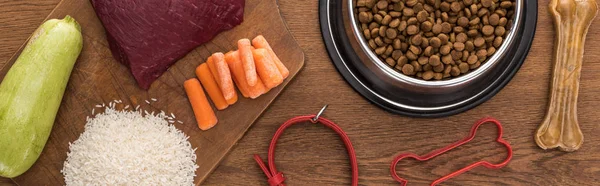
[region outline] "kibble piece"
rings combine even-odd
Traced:
[[[493,46],[497,48],[499,48],[501,45],[503,41],[503,38],[501,37],[496,37],[493,42]]]
[[[469,7],[471,12],[474,13],[478,12],[479,6],[478,8],[477,4],[471,4],[473,5],[469,5],[471,6]]]
[[[452,5],[451,3],[450,8],[453,12],[458,13],[462,8],[461,4],[459,2],[455,1],[456,2],[452,2]]]
[[[445,76],[446,74],[450,75],[452,67],[451,65],[446,65],[444,70],[443,73]]]
[[[362,23],[368,23],[369,21],[369,14],[366,12],[360,12],[358,18],[359,16],[359,22]]]
[[[431,38],[429,42],[430,46],[434,47],[435,48],[439,48],[441,45],[441,41],[438,37],[435,37]]]
[[[423,68],[422,66],[423,71],[429,71],[433,70],[433,67],[431,65],[427,64],[425,64],[424,66],[423,64]]]
[[[396,11],[400,12],[401,11],[405,8],[404,4],[402,1],[394,4],[393,5],[393,10]]]
[[[459,26],[457,26],[453,28],[453,31],[456,33],[460,33],[464,32],[464,28]]]
[[[412,17],[408,19],[407,22],[408,25],[415,25],[419,24],[419,22],[416,17]]]
[[[429,63],[429,58],[427,57],[421,56],[423,57],[419,57],[418,60],[417,60],[420,65],[424,65]]]
[[[378,46],[384,46],[385,44],[381,38],[382,37],[377,37],[376,39],[375,37],[375,42],[377,45]]]
[[[425,38],[422,38],[421,48],[425,48],[429,46],[429,39]]]
[[[418,72],[422,71],[422,66],[420,64],[419,65],[417,61],[412,61],[411,64],[414,68],[415,71]]]
[[[489,47],[487,50],[487,55],[488,57],[493,55],[496,51],[496,48],[492,47]]]
[[[394,48],[394,49],[399,50],[401,47],[401,43],[400,39],[394,39],[393,44],[392,44]]]
[[[417,46],[421,45],[421,44],[423,40],[422,41],[422,36],[418,34],[411,37],[411,42],[412,44]]]
[[[387,36],[386,35],[386,32],[388,28],[388,27],[384,25],[380,27],[379,30],[379,35],[383,37]]]
[[[484,36],[488,36],[494,34],[494,30],[495,30],[493,26],[487,25],[485,25],[481,30],[481,31]]]
[[[476,37],[479,33],[477,29],[472,29],[468,31],[467,32],[467,36],[471,37],[472,38]]]
[[[475,37],[474,43],[475,47],[480,47],[484,46],[485,42],[485,39],[482,37],[477,37],[476,39]]]
[[[399,32],[395,29],[387,29],[386,32],[386,37],[390,39],[393,39],[397,37],[397,32]]]
[[[377,4],[377,8],[381,10],[389,8],[388,7],[388,2],[385,0],[381,1],[380,0]]]
[[[418,33],[419,32],[419,28],[415,25],[411,25],[407,27],[407,34],[412,35],[414,35]]]
[[[510,1],[502,1],[500,5],[500,7],[507,9],[512,7],[513,5],[514,4]]]
[[[397,50],[393,50],[392,54],[391,55],[392,59],[397,60],[403,55],[402,52],[403,51]]]
[[[458,25],[462,27],[467,27],[469,24],[469,19],[466,17],[460,17],[457,22]]]
[[[468,72],[470,68],[470,66],[466,63],[461,63],[458,65],[458,69],[459,68],[461,73],[463,74]]]
[[[407,24],[408,25],[406,21],[401,21],[399,25],[398,24],[398,29],[401,33],[403,31],[407,28]]]
[[[474,64],[470,65],[470,69],[474,69],[479,67],[481,64],[481,62],[477,61],[479,62],[477,62]]]
[[[408,49],[409,45],[407,43],[403,42],[401,42],[401,46],[400,50],[404,52],[406,52]]]
[[[389,25],[390,21],[391,23],[392,17],[389,15],[385,15],[387,16],[384,16],[381,22],[381,24],[385,25]]]
[[[474,26],[474,25],[478,25],[481,21],[479,20],[482,20],[478,17],[476,17],[474,18],[469,21],[469,25]]]
[[[390,45],[388,45],[385,52],[384,53],[385,56],[390,56],[391,55],[393,51],[393,47]]]
[[[420,12],[420,11],[424,10],[423,5],[423,4],[419,2],[420,3],[418,3],[413,6],[413,10],[416,12]],[[421,1],[423,0],[419,0]]]
[[[437,36],[440,40],[442,45],[444,45],[448,43],[449,39],[449,37],[445,34],[440,34]]]
[[[409,49],[413,54],[418,55],[420,54],[421,50],[420,48],[413,45],[412,44],[409,48]]]
[[[453,66],[455,67],[452,67],[450,74],[455,77],[460,75],[461,71],[460,70],[457,66]]]
[[[438,34],[442,32],[442,25],[440,24],[435,24],[432,26],[432,30],[430,30],[434,33],[432,34]]]
[[[406,6],[412,7],[416,5],[418,2],[418,0],[407,0],[406,2]]]
[[[440,50],[440,54],[445,55],[449,54],[451,50],[451,46],[449,45],[445,45],[441,47]]]
[[[425,80],[431,80],[434,76],[434,72],[432,71],[427,71],[423,73],[422,78]]]
[[[461,61],[466,62],[468,59],[470,53],[468,51],[464,50],[461,52],[463,52]]]
[[[410,8],[404,8],[403,11],[403,15],[409,17],[415,16],[414,15],[414,10]]]
[[[396,11],[392,11],[387,14],[389,15],[393,18],[397,18],[401,17],[401,12]]]
[[[495,35],[491,35],[489,36],[484,36],[484,39],[487,44],[491,44],[495,38]]]
[[[448,13],[446,12],[441,13],[441,17],[440,15],[442,21],[445,22],[447,22],[449,18]]]
[[[505,31],[505,27],[501,26],[497,26],[494,33],[495,33],[496,36],[502,36],[504,35],[506,30]]]
[[[443,79],[443,74],[441,73],[435,73],[434,78],[435,80],[439,80]]]
[[[475,47],[472,41],[466,41],[465,44],[465,50],[470,52],[474,51]]]
[[[377,46],[374,40],[375,39],[372,39],[368,41],[369,46],[372,50],[373,49],[377,48]]]
[[[477,56],[480,60],[487,57],[487,50],[485,49],[481,49],[477,51],[476,54]]]
[[[448,54],[449,55],[446,55],[442,56],[441,61],[445,64],[451,64],[453,61],[452,56]]]
[[[421,23],[426,21],[429,16],[429,13],[426,11],[424,10],[422,10],[418,12],[417,17],[416,17],[419,22],[421,22]]]
[[[441,65],[433,66],[433,70],[434,72],[438,72],[439,73],[444,71],[444,64],[439,64]]]
[[[394,67],[396,65],[396,61],[394,59],[390,58],[386,58],[385,62],[391,67]]]
[[[423,56],[424,55],[428,57],[432,56],[433,54],[433,47],[431,46],[429,46],[425,48],[423,52]]]
[[[422,78],[422,74],[424,73],[421,72],[417,72],[416,77],[421,78]]]
[[[482,17],[483,17],[490,12],[489,11],[487,8],[482,8],[477,12],[477,16]]]
[[[364,32],[363,33],[365,37],[365,39],[369,40],[370,38],[371,40],[371,34],[370,30],[366,29],[362,31]]]
[[[488,8],[486,7],[490,7],[495,3],[491,0],[481,0],[481,4],[482,6]]]
[[[490,25],[495,26],[497,26],[499,24],[500,16],[497,14],[496,13],[492,14],[488,19],[490,20],[488,20],[490,24]]]
[[[471,65],[476,63],[477,61],[478,63],[478,59],[476,55],[470,55],[467,60],[467,63]]]
[[[375,52],[378,56],[379,55],[385,54],[384,53],[386,49],[386,47],[380,47],[376,49],[375,48]]]
[[[413,65],[409,64],[405,64],[402,68],[402,73],[406,75],[414,75],[415,73],[415,69]]]
[[[454,49],[458,51],[463,51],[465,47],[464,43],[460,42],[455,42],[453,45]]]
[[[373,16],[373,18],[377,23],[381,24],[382,20],[383,20],[383,16],[379,14],[377,14]]]
[[[500,17],[499,24],[497,25],[502,26],[506,26],[508,21],[505,17],[502,17],[501,19]]]
[[[385,38],[383,39],[384,43],[388,44],[392,44],[393,42],[393,40],[391,39]]]
[[[446,12],[450,11],[450,3],[443,1],[445,2],[440,3],[439,7],[441,11]]]
[[[375,22],[371,22],[369,25],[369,29],[379,28],[381,26],[379,24]]]
[[[422,23],[421,26],[421,30],[424,32],[428,32],[432,30],[433,24],[431,23],[432,22],[426,21]]]
[[[408,63],[408,58],[404,57],[406,56],[401,56],[397,61],[397,65],[395,66],[399,66],[402,67],[403,65]]]
[[[429,60],[428,63],[432,66],[437,66],[441,64],[441,61],[439,56],[437,55],[433,55],[427,60]]]
[[[380,27],[371,29],[371,37],[374,38],[379,37],[379,28]]]
[[[450,23],[446,22],[442,23],[442,33],[446,33],[447,34],[451,32],[452,31],[452,27]]]
[[[456,35],[456,41],[458,42],[465,43],[468,39],[468,38],[467,34],[463,33],[460,33]]]
[[[397,19],[394,19],[390,22],[388,26],[391,28],[397,28],[400,24],[401,20],[400,22],[400,19],[396,18]]]
[[[413,60],[417,60],[418,58],[418,56],[409,50],[409,51],[406,52],[405,55],[408,59],[412,61]]]

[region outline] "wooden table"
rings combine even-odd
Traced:
[[[585,136],[584,146],[573,154],[556,151],[544,151],[538,148],[533,140],[533,134],[545,113],[548,96],[554,31],[547,9],[548,0],[540,0],[538,27],[535,40],[526,62],[510,84],[491,100],[468,112],[450,117],[438,119],[414,119],[388,113],[371,104],[354,91],[337,72],[330,61],[321,38],[318,17],[318,0],[280,0],[280,9],[291,31],[306,53],[306,67],[275,102],[253,126],[204,184],[209,185],[266,185],[266,178],[252,158],[256,152],[266,159],[268,144],[274,132],[282,122],[294,116],[316,113],[325,103],[330,105],[324,116],[336,122],[347,132],[356,148],[362,185],[397,185],[390,176],[389,163],[396,154],[407,151],[423,154],[451,143],[466,136],[473,122],[484,116],[493,116],[502,121],[505,129],[505,139],[511,142],[514,149],[514,157],[508,166],[499,170],[479,168],[447,181],[447,185],[592,185],[600,182],[600,78],[596,77],[600,71],[600,21],[596,20],[588,34],[579,101],[579,121]],[[348,185],[350,181],[350,170],[345,149],[335,133],[321,126],[307,124],[290,128],[278,143],[276,162],[279,170],[285,173],[288,185]],[[493,125],[484,125],[473,142],[434,160],[418,164],[410,160],[402,165],[411,167],[402,172],[413,183],[425,184],[454,170],[481,159],[496,162],[503,160],[506,155],[504,148],[495,142],[496,130]],[[0,0],[0,67],[4,64],[35,29],[60,0]],[[0,185],[13,183],[9,180],[0,178]]]

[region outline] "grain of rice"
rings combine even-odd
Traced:
[[[94,118],[86,118],[85,132],[80,135],[79,139],[68,145],[70,151],[61,171],[63,175],[67,186],[72,185],[194,185],[195,170],[197,169],[195,150],[188,141],[189,137],[163,119],[165,115],[148,115],[142,116],[141,112],[131,111],[118,111],[112,108],[107,108],[104,113],[100,113]]]
[[[97,105],[94,107],[99,108],[104,107],[101,105]]]
[[[183,122],[179,120],[177,122],[181,124],[183,124]]]
[[[92,109],[92,114],[90,115],[94,115],[95,111],[95,108]]]
[[[149,104],[151,103],[147,100],[144,101],[148,104]]]
[[[127,109],[131,106],[128,105],[127,104],[124,108],[125,109]]]
[[[171,117],[174,118],[176,118],[174,114],[172,113],[171,112]]]
[[[158,100],[155,98],[151,98],[152,101],[155,102]]]
[[[138,109],[139,111],[140,105],[137,105],[135,108],[136,112]]]

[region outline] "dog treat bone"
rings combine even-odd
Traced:
[[[556,34],[554,57],[555,62],[554,67],[554,73],[552,79],[550,99],[546,116],[542,123],[539,127],[535,136],[535,140],[539,147],[543,149],[551,149],[558,148],[563,151],[571,152],[580,148],[583,142],[583,135],[579,127],[577,119],[577,102],[581,70],[583,58],[585,38],[591,23],[597,14],[598,7],[595,0],[551,0],[549,7],[550,12],[553,16]]]

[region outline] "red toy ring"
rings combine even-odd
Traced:
[[[476,167],[481,166],[488,168],[494,169],[498,169],[503,167],[508,164],[512,157],[513,153],[512,149],[509,143],[502,138],[503,130],[501,123],[497,120],[490,117],[485,118],[481,119],[474,124],[470,132],[470,135],[463,139],[443,148],[433,151],[423,156],[419,156],[413,153],[404,153],[397,156],[392,162],[390,169],[391,174],[394,179],[404,186],[408,183],[408,180],[402,178],[397,175],[396,170],[396,166],[399,161],[405,158],[412,158],[419,161],[426,161],[464,144],[474,139],[477,129],[483,124],[489,122],[496,124],[498,128],[498,136],[496,141],[502,144],[506,147],[508,151],[508,155],[506,159],[502,162],[497,164],[493,164],[486,161],[480,161],[469,165],[465,167],[433,181],[431,185],[436,185],[449,179],[455,177]]]

